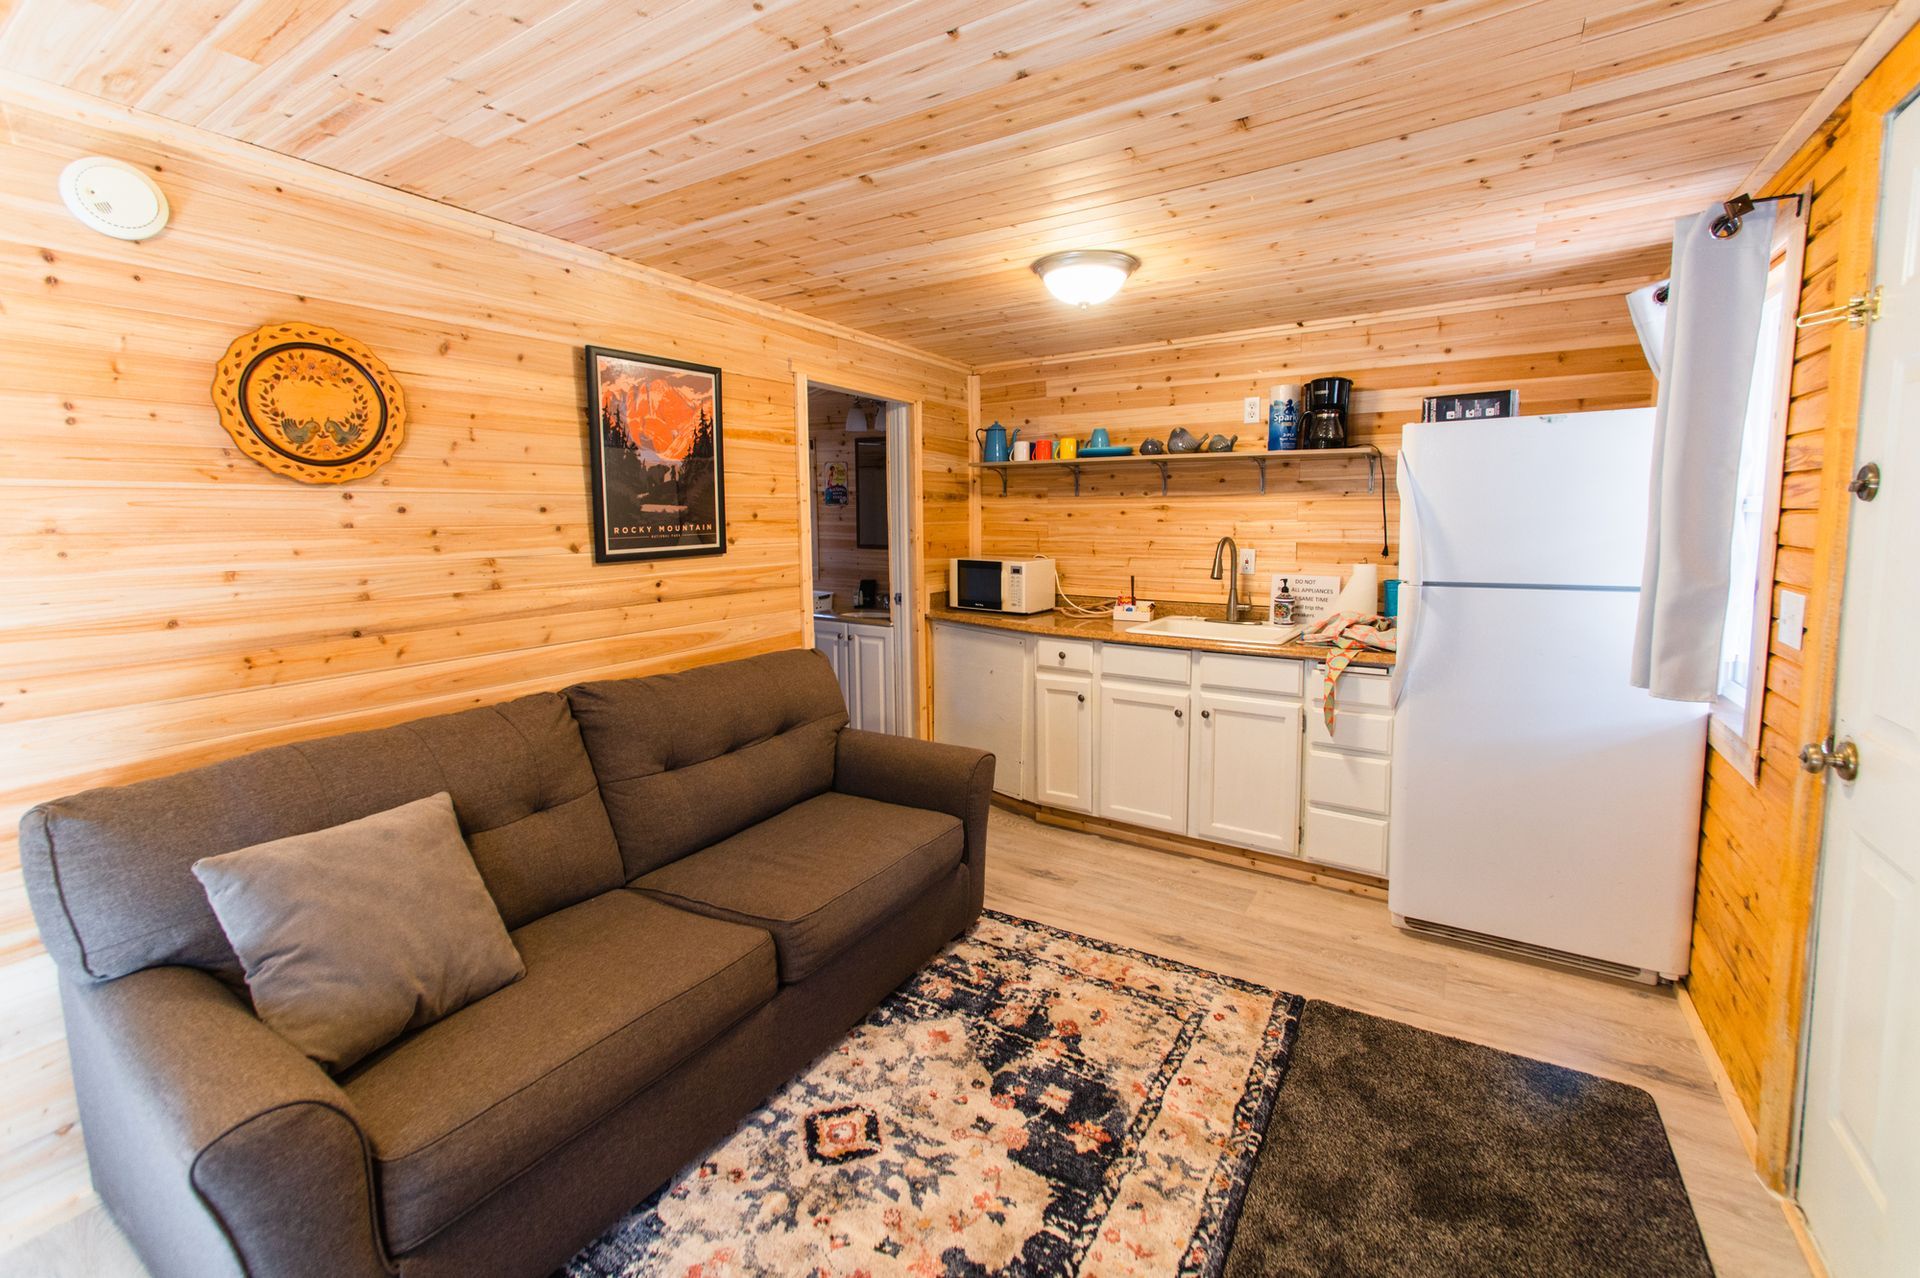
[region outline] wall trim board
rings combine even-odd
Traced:
[[[648,266],[643,263],[532,230],[208,130],[124,106],[7,69],[0,69],[0,126],[10,130],[3,117],[10,101],[83,123],[105,127],[159,147],[185,147],[227,160],[263,176],[277,175],[315,194],[332,194],[361,203],[382,204],[409,217],[485,234],[500,242],[638,280],[695,299],[784,324],[795,325],[964,374],[973,370],[961,361]]]

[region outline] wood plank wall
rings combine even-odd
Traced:
[[[1368,316],[982,369],[980,419],[1021,428],[1024,436],[1086,435],[1104,425],[1115,443],[1134,443],[1181,425],[1196,433],[1239,434],[1241,448],[1264,449],[1265,426],[1240,426],[1242,397],[1267,394],[1270,385],[1332,374],[1354,378],[1353,443],[1377,443],[1391,459],[1404,422],[1419,419],[1422,397],[1437,393],[1516,387],[1523,413],[1644,406],[1653,402],[1653,380],[1630,324],[1621,287],[1442,310]],[[1086,470],[1078,499],[1064,471],[1016,474],[1005,497],[991,474],[979,481],[979,547],[982,554],[1054,556],[1069,591],[1108,597],[1136,578],[1141,597],[1218,602],[1225,587],[1209,578],[1212,548],[1222,534],[1257,552],[1256,574],[1243,584],[1261,591],[1271,571],[1342,572],[1357,563],[1393,564],[1399,505],[1390,490],[1387,503],[1388,553],[1383,554],[1381,499],[1367,490],[1367,468],[1358,461],[1306,463],[1299,486],[1276,471],[1264,497],[1252,468],[1213,467],[1174,476],[1172,496],[1162,497],[1152,468]]]
[[[835,591],[835,607],[849,609],[861,579],[874,579],[883,593],[889,592],[889,549],[860,548],[857,536],[857,500],[859,477],[856,471],[853,441],[858,438],[885,439],[881,432],[853,435],[844,430],[845,410],[840,410],[826,418],[816,417],[811,421],[809,436],[812,457],[811,488],[807,498],[812,502],[815,551],[814,589]],[[823,502],[827,468],[833,462],[846,467],[848,503],[831,507]]]
[[[923,406],[928,586],[943,589],[946,558],[966,548],[968,372],[960,366],[228,141],[17,81],[0,86],[0,492],[0,669],[0,1026],[0,1249],[88,1201],[53,978],[22,893],[14,829],[25,806],[91,785],[129,781],[284,741],[462,708],[587,678],[646,673],[797,645],[803,627],[793,367],[908,390]],[[581,344],[588,342],[722,365],[730,551],[723,557],[651,565],[595,566],[588,529]],[[363,340],[390,364],[407,393],[410,434],[395,461],[369,479],[337,488],[308,487],[270,475],[231,449],[207,396],[214,364],[232,339],[265,321],[318,321]],[[61,206],[55,179],[69,159],[97,151],[154,168],[173,201],[174,225],[152,242],[126,245],[83,228]]]
[[[1785,1189],[1790,1174],[1812,918],[1817,884],[1824,783],[1797,768],[1799,746],[1824,735],[1830,722],[1850,504],[1845,485],[1852,473],[1866,332],[1839,324],[1802,330],[1796,340],[1774,598],[1775,620],[1783,588],[1808,595],[1807,624],[1800,650],[1772,643],[1767,663],[1759,775],[1748,779],[1714,754],[1707,775],[1689,995],[1748,1122],[1757,1168],[1772,1186]],[[1920,30],[1908,33],[1764,188],[1768,194],[1814,188],[1800,309],[1802,313],[1840,304],[1870,288],[1883,116],[1920,85]]]

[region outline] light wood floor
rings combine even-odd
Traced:
[[[1409,936],[1393,928],[1384,903],[1038,824],[998,809],[992,816],[987,901],[990,907],[1305,995],[1645,1087],[1658,1102],[1716,1269],[1725,1278],[1805,1278],[1808,1272],[1778,1204],[1754,1176],[1673,994],[1573,974]],[[97,1207],[0,1261],[0,1277],[16,1278],[139,1278],[144,1272]]]

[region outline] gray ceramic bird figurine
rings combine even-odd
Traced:
[[[1208,441],[1205,447],[1207,452],[1223,453],[1232,451],[1238,439],[1237,435],[1230,438],[1224,435],[1215,433]]]
[[[1202,448],[1202,442],[1184,427],[1177,427],[1169,435],[1167,445],[1170,452],[1180,454],[1196,452]]]

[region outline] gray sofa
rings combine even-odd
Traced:
[[[36,919],[57,966],[94,1185],[155,1275],[534,1275],[548,1272],[590,1241],[829,1045],[980,914],[992,755],[850,729],[836,679],[818,653],[790,651],[651,678],[592,683],[399,726],[275,748],[170,777],[82,794],[37,806],[22,819],[24,869]],[[446,789],[480,871],[527,966],[524,978],[331,1077],[253,1015],[239,965],[189,867],[195,859],[361,817]]]

